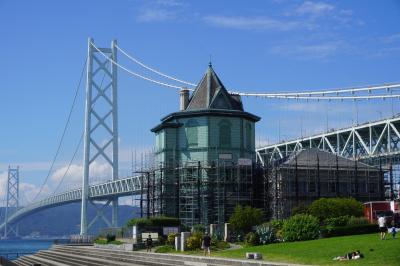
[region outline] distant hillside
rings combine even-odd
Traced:
[[[38,232],[41,236],[45,235],[52,236],[60,236],[65,235],[78,234],[80,230],[80,215],[81,207],[80,203],[73,203],[71,204],[44,210],[24,218],[19,222],[19,231],[21,236],[29,235],[33,232]],[[140,208],[129,206],[122,205],[124,206],[119,206],[119,216],[118,218],[119,226],[125,225],[128,220],[134,217],[137,217],[140,212]],[[89,232],[94,234],[98,232],[100,228],[104,228],[106,226],[102,219],[98,219],[98,221],[90,228]],[[96,211],[94,207],[89,204],[88,212],[89,216],[88,220],[91,221],[95,215]],[[111,208],[110,206],[105,209],[106,216],[111,221]],[[0,211],[1,223],[4,219],[5,208],[1,206]],[[0,234],[4,234],[1,231]]]

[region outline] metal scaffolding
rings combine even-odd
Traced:
[[[237,205],[246,205],[255,206],[263,208],[266,203],[264,199],[263,180],[263,171],[255,171],[255,165],[241,165],[235,164],[231,161],[221,160],[217,160],[212,162],[202,161],[191,161],[180,164],[173,162],[143,170],[137,172],[142,173],[143,181],[143,189],[139,196],[140,205],[142,216],[150,216],[165,215],[179,218],[184,225],[191,226],[198,224],[207,225],[213,223],[218,224],[222,224],[227,221]],[[260,185],[254,185],[258,182]]]
[[[271,201],[269,218],[276,219],[281,219],[286,218],[292,214],[293,208],[309,205],[313,201],[322,197],[351,197],[363,202],[378,200],[384,200],[384,195],[385,189],[382,185],[384,182],[384,175],[390,169],[374,167],[365,164],[358,161],[354,161],[353,165],[340,163],[337,159],[321,165],[318,157],[316,157],[314,162],[309,164],[297,163],[297,156],[293,155],[293,159],[294,163],[277,163],[270,166],[268,171],[269,197]]]

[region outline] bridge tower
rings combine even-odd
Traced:
[[[11,168],[10,165],[8,169],[7,190],[6,206],[5,213],[5,221],[4,234],[4,238],[8,238],[10,234],[14,234],[14,236],[18,236],[18,224],[9,224],[8,219],[19,207],[19,167],[15,168]]]
[[[81,218],[81,226],[80,235],[86,235],[89,229],[98,218],[102,218],[105,223],[110,227],[117,227],[118,205],[118,198],[109,198],[104,206],[97,210],[97,216],[88,224],[88,203],[92,203],[95,206],[89,199],[89,181],[93,176],[91,173],[95,167],[94,163],[100,159],[111,168],[112,174],[112,180],[118,179],[118,137],[117,104],[117,66],[110,61],[116,62],[117,58],[116,39],[111,42],[111,48],[96,48],[92,38],[88,38],[87,76],[85,112],[84,147],[82,195]],[[112,205],[112,219],[110,223],[103,213],[103,209],[111,203]]]

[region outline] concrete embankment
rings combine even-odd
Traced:
[[[183,255],[177,254],[168,254],[150,253],[134,251],[119,251],[95,248],[88,246],[73,246],[55,245],[49,250],[41,251],[33,255],[25,256],[18,258],[15,263],[21,266],[31,266],[35,264],[39,264],[43,266],[126,266],[173,266],[177,265],[200,266],[224,266],[228,265],[237,266],[271,266],[294,265],[292,264],[278,263],[263,261],[237,260],[220,258]]]

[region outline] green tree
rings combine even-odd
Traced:
[[[234,231],[243,234],[250,232],[253,226],[261,224],[263,220],[264,214],[262,210],[261,209],[253,208],[249,206],[244,206],[238,205],[235,209],[229,220],[229,222],[231,225]]]
[[[359,217],[363,215],[363,205],[359,202],[352,198],[322,198],[313,202],[308,208],[309,214],[310,214],[318,218],[321,222],[328,218],[333,218],[343,216],[352,216]]]
[[[292,209],[292,215],[301,214],[308,214],[309,211],[308,206],[307,206],[303,204],[300,205],[293,208]]]

